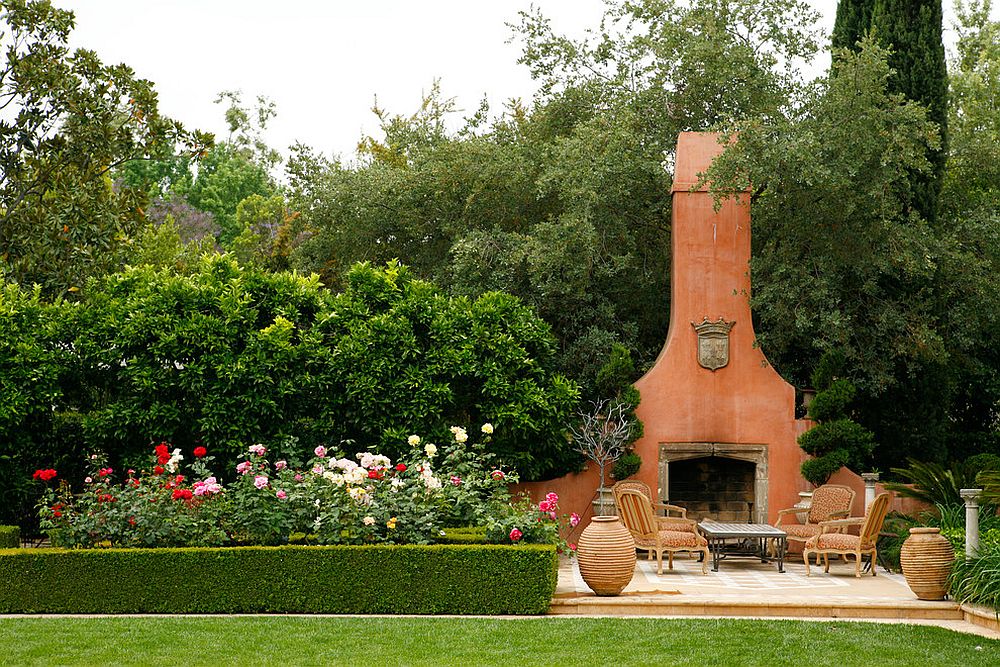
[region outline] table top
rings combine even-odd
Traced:
[[[785,532],[772,526],[765,524],[731,523],[723,523],[707,520],[703,520],[698,527],[707,535],[713,537],[779,537],[786,536]]]

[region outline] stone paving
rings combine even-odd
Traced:
[[[647,560],[640,556],[631,582],[619,597],[596,597],[582,579],[575,559],[564,559],[561,563],[557,588],[550,613],[576,615],[712,616],[856,620],[916,623],[928,623],[999,639],[1000,632],[969,623],[954,601],[920,601],[910,590],[901,575],[887,572],[880,567],[876,577],[868,573],[856,579],[853,562],[833,561],[828,575],[813,565],[811,576],[806,577],[804,564],[796,557],[785,565],[786,572],[778,573],[775,564],[765,564],[754,558],[732,558],[721,560],[720,571],[701,575],[701,563],[684,555],[675,559],[673,571],[664,566],[664,573],[657,576],[655,559]]]

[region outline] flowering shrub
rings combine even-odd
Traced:
[[[114,482],[117,476],[101,454],[93,454],[88,460],[88,471],[82,492],[74,496],[68,483],[63,479],[57,488],[47,488],[38,507],[41,525],[55,545],[71,547],[121,546],[126,547],[157,546],[218,546],[228,539],[220,524],[223,507],[216,494],[202,492],[197,496],[184,475],[178,474],[178,466],[183,457],[179,450],[170,451],[164,442],[155,448],[148,470],[138,472],[128,469],[121,484]],[[199,459],[191,466],[193,474],[207,477],[205,462]]]
[[[568,516],[558,514],[558,495],[550,491],[543,500],[536,504],[526,495],[522,496],[514,502],[498,507],[498,512],[490,517],[486,524],[486,542],[502,544],[533,543],[538,544],[556,544],[561,552],[567,549],[571,552],[575,551],[575,544],[566,544],[564,533],[578,525],[580,517],[574,513]]]
[[[363,452],[348,460],[341,452],[317,445],[309,462],[301,470],[282,460],[271,462],[267,445],[251,444],[229,471],[234,480],[226,485],[208,468],[214,459],[203,446],[195,447],[190,457],[164,443],[155,446],[146,469],[119,476],[99,453],[90,456],[82,493],[74,494],[65,479],[51,487],[56,470],[37,470],[33,478],[47,486],[38,510],[42,526],[55,544],[71,547],[127,546],[216,546],[228,543],[268,545],[285,544],[293,533],[304,533],[309,541],[325,544],[429,544],[442,534],[442,528],[451,525],[487,525],[489,541],[503,543],[559,543],[562,526],[557,513],[558,499],[553,493],[537,506],[524,499],[511,506],[508,485],[517,481],[517,474],[496,464],[487,447],[493,427],[484,423],[482,442],[472,443],[464,427],[452,427],[453,442],[439,447],[412,434],[407,440],[410,454],[395,462],[377,453]],[[187,475],[180,471],[187,461]]]

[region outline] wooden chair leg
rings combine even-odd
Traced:
[[[810,576],[810,566],[809,562],[810,558],[810,552],[807,548],[803,553],[803,559],[805,564],[806,574],[808,576]]]
[[[707,564],[709,560],[710,555],[709,551],[707,547],[703,547],[702,550],[703,557],[702,558],[702,565],[703,575],[707,575],[708,570],[707,569]]]
[[[657,575],[663,575],[663,554],[662,550],[656,550],[657,562]]]
[[[673,560],[674,552],[675,551],[672,550],[668,551],[668,565],[669,569],[673,570]]]
[[[861,578],[861,568],[860,570],[861,562],[861,552],[859,551],[855,553],[856,560],[855,567],[855,574],[856,578]]]
[[[871,564],[872,576],[877,576],[877,566],[878,562],[877,555],[877,548],[872,551],[870,556]]]
[[[829,573],[830,562],[830,558],[828,553],[823,553],[823,557],[825,569],[824,570],[825,573]]]

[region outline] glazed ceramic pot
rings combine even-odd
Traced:
[[[940,528],[921,527],[910,529],[910,535],[903,544],[900,555],[900,563],[907,583],[916,596],[922,600],[941,600],[945,598],[948,589],[947,582],[954,560],[954,551],[950,542],[940,534]]]
[[[636,563],[635,545],[632,536],[616,516],[596,516],[582,533],[577,544],[577,558],[581,576],[590,588],[599,596],[617,596],[631,581]]]

